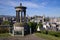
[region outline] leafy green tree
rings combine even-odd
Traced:
[[[33,28],[36,27],[37,23],[33,22],[28,22],[29,27]]]
[[[40,28],[44,25],[41,23],[37,24],[41,27]]]
[[[36,30],[38,32],[41,32],[41,27],[42,29],[43,25],[40,21],[38,25],[37,23]],[[38,30],[39,27],[39,31]]]
[[[2,25],[10,25],[10,22],[8,21],[4,21],[3,20]]]
[[[31,27],[32,25],[32,23],[30,22],[28,22],[28,26]]]
[[[31,33],[31,29],[32,23],[30,22],[28,22],[28,26],[30,27],[30,35]]]
[[[36,29],[39,25],[40,29],[43,25],[42,23],[38,23],[40,24],[37,24]]]
[[[9,28],[8,27],[10,26],[7,26],[11,24],[10,23],[9,21],[3,21],[1,25],[2,25],[0,31],[0,33],[5,33],[9,32]],[[5,26],[6,24],[6,28]]]
[[[37,23],[33,22],[28,22],[28,26],[30,27],[30,31],[32,31],[32,34],[36,29],[36,27]]]

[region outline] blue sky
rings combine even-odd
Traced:
[[[22,4],[22,5],[27,7],[27,13],[26,11],[27,15],[32,16],[37,15],[42,16],[43,15],[51,17],[55,17],[53,16],[57,17],[60,17],[60,0],[0,0],[0,15],[8,15],[15,16],[16,14],[14,6],[15,7],[20,5],[21,2]]]

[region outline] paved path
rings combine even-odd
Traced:
[[[9,37],[5,38],[0,38],[0,40],[45,40],[43,39],[38,37],[33,34],[30,34],[32,35],[28,35],[23,37],[15,36],[17,37],[10,37],[8,38]]]

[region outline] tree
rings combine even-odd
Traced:
[[[37,23],[33,22],[28,22],[28,26],[30,27],[30,34],[34,32],[36,29],[36,27]]]
[[[40,28],[44,25],[41,23],[37,24],[41,27]]]
[[[10,22],[8,21],[3,21],[1,25],[3,26],[0,26],[1,30],[0,29],[1,32],[0,33],[5,33],[9,32],[9,28],[8,28],[10,24]]]
[[[3,20],[2,25],[10,25],[10,22],[8,21],[4,21]]]
[[[42,26],[43,26],[41,22],[40,21],[38,25],[37,23],[36,29],[38,30],[39,28],[39,31]]]
[[[38,23],[40,24],[37,24],[37,28],[39,25],[40,29],[43,25],[42,23]]]
[[[32,23],[30,22],[28,22],[28,26],[31,27],[32,25]]]
[[[30,22],[28,22],[28,26],[30,27],[30,35],[31,33],[31,29],[32,23]]]

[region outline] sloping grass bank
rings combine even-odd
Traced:
[[[35,33],[35,35],[41,38],[48,40],[60,40],[60,37],[57,37],[53,36],[40,33]]]
[[[39,33],[50,35],[57,37],[60,37],[60,32],[56,31],[48,31],[44,30]]]
[[[8,33],[2,33],[1,35],[0,33],[0,38],[2,38],[12,36]]]

